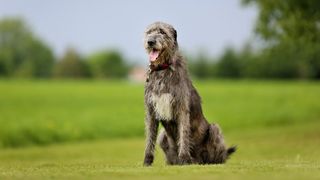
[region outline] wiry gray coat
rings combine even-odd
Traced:
[[[179,54],[176,32],[172,26],[165,23],[157,22],[147,28],[145,40],[145,47],[148,53],[151,51],[159,51],[159,56],[156,61],[152,61],[150,65],[150,69],[147,74],[147,80],[145,85],[146,131],[146,145],[144,165],[151,165],[154,158],[155,143],[157,138],[159,122],[163,125],[164,129],[159,136],[158,141],[166,156],[166,160],[168,164],[190,164],[192,163],[201,164],[224,163],[230,154],[235,151],[235,147],[226,148],[223,139],[220,129],[216,124],[209,124],[204,117],[201,106],[201,100],[189,77],[184,58]],[[164,64],[170,65],[169,68],[156,68]]]

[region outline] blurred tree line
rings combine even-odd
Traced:
[[[243,6],[248,6],[252,5],[257,7],[259,12],[255,27],[255,31],[259,47],[255,49],[255,43],[249,43],[239,50],[229,47],[218,57],[210,57],[204,53],[200,53],[195,56],[188,56],[190,72],[194,76],[198,78],[251,78],[312,79],[320,79],[320,0],[289,0],[285,1],[273,0],[242,0]],[[46,77],[69,78],[122,78],[126,77],[130,68],[125,62],[120,52],[109,50],[97,52],[87,57],[81,56],[76,50],[71,48],[67,49],[63,57],[56,60],[51,50],[42,40],[35,36],[22,20],[13,18],[8,18],[0,21],[0,76],[9,77]]]
[[[13,77],[36,78],[46,78],[50,77],[59,78],[123,78],[127,76],[129,66],[125,62],[123,58],[119,52],[114,50],[105,50],[96,52],[88,57],[84,57],[73,48],[68,48],[61,58],[55,58],[50,47],[38,37],[34,35],[22,19],[16,18],[7,18],[0,20],[0,77]]]

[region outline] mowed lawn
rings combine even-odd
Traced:
[[[181,178],[190,179],[320,179],[320,82],[266,82],[244,81],[216,81],[196,82],[195,85],[202,97],[205,115],[210,122],[218,122],[223,129],[227,144],[238,144],[238,150],[225,165],[187,166],[166,166],[163,160],[163,155],[158,147],[154,167],[146,168],[142,166],[144,145],[143,132],[144,127],[143,90],[143,85],[124,82],[98,81],[34,81],[0,80],[0,179],[68,179],[72,178],[83,179],[173,179]]]
[[[155,162],[153,167],[142,167],[144,144],[143,138],[129,138],[54,145],[50,145],[45,147],[32,147],[12,149],[4,149],[0,150],[0,179],[122,179],[120,180],[129,179],[175,179],[241,179],[245,180],[250,179],[295,179],[299,180],[304,179],[320,179],[320,143],[319,123],[315,124],[314,123],[303,126],[296,126],[280,128],[272,128],[272,130],[260,129],[249,131],[234,133],[226,133],[225,135],[228,142],[236,143],[239,149],[225,165],[206,165],[202,166],[198,165],[186,166],[165,166],[163,159],[163,155],[158,147]]]

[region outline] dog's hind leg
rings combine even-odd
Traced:
[[[166,163],[169,165],[174,165],[178,164],[178,156],[177,149],[178,149],[174,142],[174,140],[166,134],[166,133],[162,128],[162,130],[159,135],[158,142],[164,153],[166,158]]]
[[[227,151],[225,146],[223,137],[220,129],[218,125],[214,124],[210,124],[209,126],[208,133],[209,138],[207,143],[208,157],[207,161],[209,161],[205,163],[213,164],[217,164],[224,163],[226,160],[228,156]]]

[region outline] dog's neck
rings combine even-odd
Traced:
[[[150,75],[154,72],[158,72],[170,69],[173,71],[176,69],[173,67],[173,63],[171,62],[167,62],[169,63],[155,64],[150,63],[149,65],[149,68],[147,74],[146,82],[149,82]]]
[[[169,67],[173,64],[171,63],[162,63],[164,64],[153,65],[155,64],[150,64],[149,67],[151,71],[158,71],[165,70],[169,68],[171,68]]]

